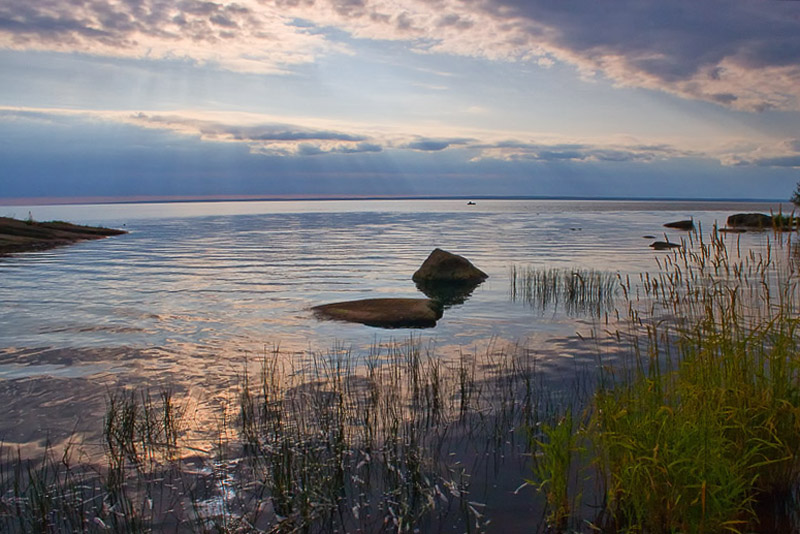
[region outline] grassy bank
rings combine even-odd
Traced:
[[[795,508],[800,477],[800,349],[795,249],[790,241],[767,244],[762,252],[737,253],[715,234],[706,243],[696,234],[690,246],[662,259],[661,270],[655,277],[644,276],[638,286],[626,285],[628,322],[624,333],[637,343],[628,366],[606,370],[591,403],[578,416],[566,411],[554,427],[545,429],[537,451],[537,479],[550,504],[549,523],[556,531],[576,528],[583,520],[571,506],[585,489],[577,476],[568,484],[573,459],[580,458],[580,470],[594,474],[605,496],[601,513],[591,524],[608,532],[713,532],[792,531],[798,526],[785,510]]]

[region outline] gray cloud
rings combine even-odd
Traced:
[[[567,161],[576,162],[650,162],[677,158],[696,157],[704,155],[690,150],[683,150],[667,145],[660,144],[654,145],[645,145],[641,144],[605,146],[599,144],[581,143],[530,143],[514,140],[507,140],[489,144],[477,144],[471,147],[480,150],[480,155],[477,159],[495,159],[511,161],[522,161],[529,160],[547,162]]]
[[[400,145],[400,148],[405,148],[420,151],[441,151],[454,146],[465,145],[472,140],[464,138],[450,138],[444,139],[420,138],[416,140],[405,144]]]
[[[587,70],[600,72],[620,83],[665,90],[686,97],[702,99],[729,106],[752,110],[788,107],[796,110],[800,105],[800,64],[800,15],[794,2],[755,2],[723,0],[662,2],[658,1],[626,0],[616,3],[534,0],[492,0],[489,5],[498,15],[528,26],[525,31],[534,40],[538,32],[548,52]]]

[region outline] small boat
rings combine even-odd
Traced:
[[[469,205],[476,205],[476,203],[472,201],[470,201],[466,204]]]

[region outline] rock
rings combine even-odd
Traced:
[[[428,257],[417,271],[413,274],[412,279],[416,282],[469,282],[478,283],[483,281],[489,276],[474,266],[470,261],[463,257],[437,248]]]
[[[664,227],[677,229],[684,230],[694,230],[695,226],[692,218],[689,220],[685,220],[670,222],[663,225]]]
[[[434,300],[417,298],[374,298],[369,299],[328,304],[312,307],[313,312],[320,318],[359,323],[371,326],[389,328],[422,328],[433,327],[441,317],[443,312],[442,304]]]
[[[681,247],[681,244],[662,241],[655,241],[649,246],[657,250],[667,250]]]
[[[742,228],[720,228],[719,227],[718,232],[723,233],[743,233],[747,232],[747,230]]]
[[[641,236],[645,239],[655,239],[655,236],[653,235],[643,235],[645,236]]]
[[[760,228],[764,229],[773,227],[773,217],[769,215],[758,213],[742,213],[732,215],[727,218],[727,226],[732,227]]]

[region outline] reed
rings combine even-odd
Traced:
[[[509,272],[511,300],[522,302],[542,312],[549,310],[557,311],[561,305],[567,314],[572,316],[587,315],[598,317],[613,309],[619,286],[617,274],[589,269],[561,269],[511,265]]]
[[[246,375],[240,397],[240,420],[249,472],[246,478],[259,481],[259,495],[266,496],[275,515],[266,522],[276,529],[343,530],[378,531],[390,524],[392,531],[407,532],[419,527],[453,522],[480,529],[484,520],[480,505],[469,499],[468,474],[448,453],[479,435],[486,438],[484,453],[505,446],[509,434],[530,424],[535,400],[530,388],[533,370],[507,354],[488,351],[480,359],[463,355],[455,362],[442,361],[412,338],[408,343],[375,348],[362,359],[343,349],[314,357],[307,367],[287,369],[288,362],[277,353],[263,359],[259,379],[254,384]],[[487,371],[479,375],[480,362]]]
[[[15,457],[9,448],[0,469],[0,528],[3,532],[61,531],[112,532],[350,532],[406,532],[455,528],[467,532],[483,532],[491,520],[491,513],[481,501],[481,488],[472,488],[475,475],[485,476],[510,459],[524,463],[530,454],[527,432],[549,408],[540,395],[533,355],[519,347],[501,348],[491,345],[484,351],[465,351],[452,358],[442,358],[417,338],[378,345],[362,355],[341,347],[300,357],[275,351],[262,356],[257,374],[243,372],[231,413],[221,412],[214,453],[200,457],[187,444],[186,402],[168,393],[153,395],[146,391],[109,391],[104,426],[104,458],[81,458],[75,465],[50,451],[42,464]]]

